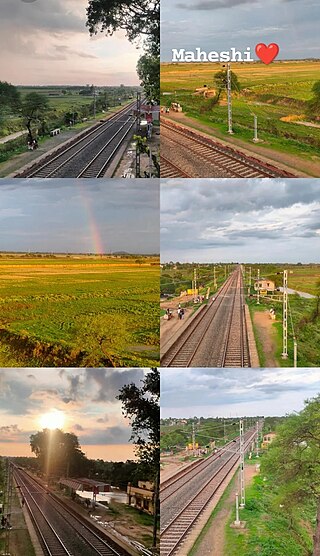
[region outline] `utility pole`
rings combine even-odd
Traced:
[[[196,297],[197,293],[196,295],[197,285],[197,270],[198,269],[194,268],[194,302],[196,298]]]
[[[245,489],[244,468],[244,430],[243,419],[240,419],[240,508],[244,508],[245,506]]]
[[[214,275],[214,288],[216,291],[217,287],[216,274],[216,270],[215,265],[213,269]]]
[[[140,137],[141,129],[141,92],[137,92],[137,107],[136,114],[137,112],[136,119],[136,135]],[[141,170],[140,165],[140,152],[139,143],[137,140],[136,145],[136,174],[136,178],[140,178],[140,174]]]
[[[225,280],[227,276],[227,268],[225,264]]]
[[[295,337],[294,338],[294,367],[297,367],[297,341]]]
[[[94,120],[96,117],[96,90],[94,85],[92,85],[93,89],[94,107],[93,105],[94,111]]]
[[[288,271],[284,269],[283,274],[283,348],[282,357],[283,359],[287,359],[288,355],[288,348],[287,344],[288,338]]]
[[[223,417],[223,421],[224,435],[224,442],[226,439],[226,429],[225,420]]]
[[[259,458],[259,421],[257,421],[256,424],[256,457]]]
[[[260,283],[259,285],[260,279],[260,269],[258,269],[257,287],[257,305],[261,304],[260,303]]]
[[[249,287],[251,290],[252,275],[252,269],[253,268],[249,267]]]
[[[11,519],[12,502],[13,490],[13,472],[12,465],[8,458],[6,460],[6,469],[5,474],[6,478],[5,491],[5,498],[4,503],[3,514],[7,520],[7,524],[5,532],[5,539],[4,554],[10,554],[10,541]]]
[[[259,142],[258,135],[258,128],[257,117],[254,113],[253,115],[254,119],[254,135],[253,142]]]
[[[192,427],[192,441],[193,451],[195,451],[195,425],[193,420]]]
[[[232,107],[231,86],[231,70],[230,63],[227,63],[227,93],[228,113],[228,131],[229,135],[234,133],[232,127]]]
[[[240,526],[241,523],[239,517],[239,495],[240,494],[236,493],[236,518],[234,522],[235,527],[236,526]]]

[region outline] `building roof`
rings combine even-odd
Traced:
[[[82,483],[78,481],[80,480],[74,479],[65,479],[63,478],[59,480],[59,484],[61,484],[70,488],[73,490],[80,490],[81,486],[82,488]]]

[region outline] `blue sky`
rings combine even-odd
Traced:
[[[224,51],[234,47],[242,51],[251,46],[252,54],[256,44],[260,42],[268,44],[274,42],[279,44],[280,50],[278,59],[302,59],[308,57],[320,57],[319,31],[320,9],[320,0],[178,0],[161,0],[162,57],[162,61],[171,61],[171,48],[184,48],[188,50],[194,50],[197,46],[206,51]]]
[[[157,180],[128,180],[118,179],[102,180],[52,179],[2,179],[0,183],[0,251],[89,252],[94,252],[95,248],[101,246],[104,252],[125,251],[135,253],[159,253],[159,186]]]
[[[277,416],[301,410],[305,400],[316,396],[320,391],[320,379],[318,369],[308,369],[304,368],[294,369],[262,369],[258,371],[250,369],[207,369],[195,368],[193,369],[161,369],[161,414],[162,418],[174,417],[187,418],[195,416],[214,417],[236,417],[261,415],[268,416]]]
[[[136,64],[141,52],[126,39],[124,30],[117,32],[111,37],[106,37],[102,32],[91,38],[86,23],[86,10],[89,0],[36,0],[32,2],[24,0],[0,0],[0,39],[1,63],[0,80],[22,85],[84,85],[88,83],[98,85],[139,85],[136,70]]]

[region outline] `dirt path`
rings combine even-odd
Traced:
[[[194,556],[222,556],[226,553],[224,551],[225,537],[225,527],[230,518],[233,506],[235,502],[235,496],[238,491],[238,474],[237,474],[227,497],[224,501],[220,509],[214,518],[210,527],[200,543]],[[253,478],[258,472],[255,465],[245,466],[245,484],[248,485],[252,482]]]
[[[261,312],[259,311],[254,311],[253,322],[256,330],[258,334],[258,337],[263,347],[263,351],[265,356],[265,367],[280,367],[275,357],[276,348],[275,333],[273,326],[274,321],[272,321],[269,315],[268,311]]]
[[[166,346],[170,341],[179,329],[183,327],[192,314],[191,308],[184,309],[185,313],[183,319],[179,319],[177,313],[177,309],[173,311],[173,317],[169,320],[165,320],[162,316],[160,324],[160,334],[161,352],[166,351]]]
[[[306,177],[311,176],[320,177],[320,157],[312,157],[316,160],[305,159],[289,153],[280,152],[259,144],[258,146],[233,137],[225,137],[218,129],[202,123],[196,119],[187,116],[183,113],[176,113],[170,112],[169,119],[193,128],[207,134],[212,138],[216,138],[222,143],[226,145],[233,145],[240,148],[245,154],[249,155],[256,154],[263,161],[276,163],[278,166],[295,173],[297,177]]]

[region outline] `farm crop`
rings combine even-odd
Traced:
[[[0,366],[153,366],[158,364],[159,333],[158,328],[159,272],[157,258],[119,259],[87,257],[51,257],[34,258],[30,257],[10,258],[3,255],[0,259]]]
[[[252,63],[232,64],[232,70],[237,76],[241,85],[241,92],[233,94],[233,128],[235,133],[233,137],[252,143],[254,123],[253,114],[258,117],[258,135],[263,142],[256,145],[256,150],[266,147],[275,151],[302,158],[306,161],[319,162],[320,126],[315,120],[310,127],[308,112],[308,103],[312,97],[312,86],[320,78],[320,61],[289,61],[287,62],[275,62],[268,66],[260,63]],[[173,64],[163,63],[161,70],[162,92],[171,93],[167,96],[162,96],[162,101],[169,105],[174,100],[180,103],[186,115],[196,119],[212,129],[212,134],[227,139],[227,110],[225,93],[218,104],[214,104],[211,98],[206,99],[201,95],[195,95],[195,89],[204,85],[214,88],[214,76],[221,68],[220,64],[208,63],[185,63]],[[320,175],[313,168],[309,168],[310,175]]]

